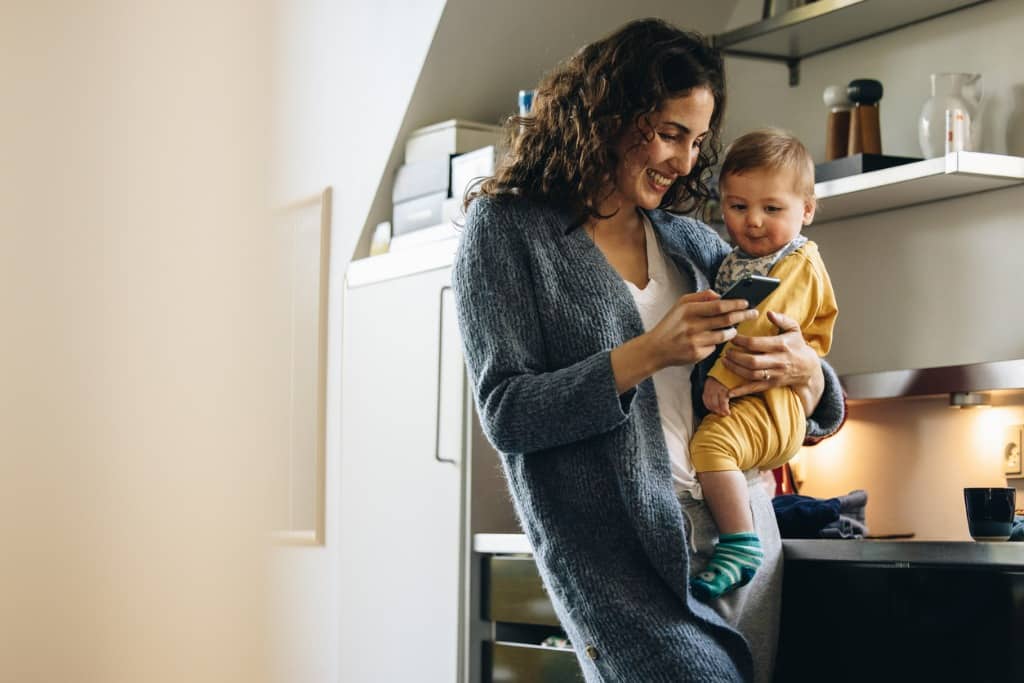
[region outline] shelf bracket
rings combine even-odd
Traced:
[[[786,62],[788,68],[789,80],[789,87],[795,87],[799,85],[800,75],[800,58],[793,58],[791,59],[787,59]]]

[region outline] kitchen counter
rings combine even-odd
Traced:
[[[878,540],[793,540],[783,540],[785,567],[775,680],[797,683],[828,680],[834,683],[869,681],[1024,681],[1024,660],[1016,656],[1024,633],[1024,543],[956,541]],[[557,615],[547,596],[524,534],[477,534],[472,541],[485,573],[484,619],[489,625],[481,644],[493,666],[494,681],[539,681],[563,683],[581,680],[571,650],[538,646],[545,637],[560,634]]]
[[[903,566],[920,565],[964,565],[1006,568],[1024,568],[1024,543],[955,541],[875,540],[821,540],[783,539],[784,559],[788,562],[810,561],[849,562]],[[473,543],[474,551],[484,554],[533,554],[524,534],[476,534]]]

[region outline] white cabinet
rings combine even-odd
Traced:
[[[340,537],[340,679],[346,683],[393,682],[453,683],[458,676],[462,553],[462,457],[464,433],[465,374],[449,281],[450,268],[441,268],[346,288],[343,314],[340,485],[339,533]]]

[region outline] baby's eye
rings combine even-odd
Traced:
[[[741,211],[746,209],[746,205],[742,204],[731,204],[730,203],[729,208],[734,210]]]
[[[769,206],[765,208],[768,213],[775,213],[781,211],[782,209],[781,207],[773,206]]]

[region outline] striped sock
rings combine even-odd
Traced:
[[[732,534],[724,534],[720,536],[719,541],[705,570],[690,580],[691,589],[699,598],[707,600],[717,598],[747,583],[752,579],[761,563],[763,555],[758,537],[754,532],[743,532]]]

